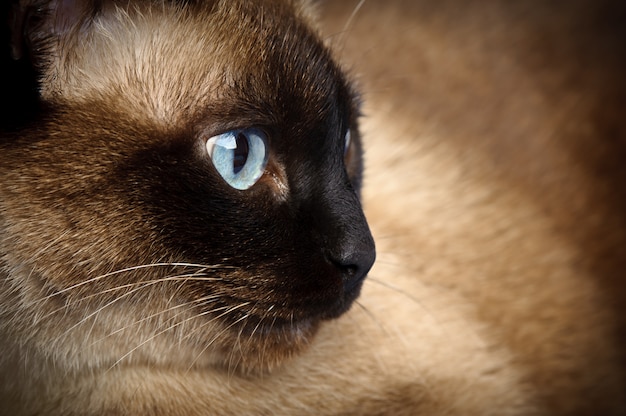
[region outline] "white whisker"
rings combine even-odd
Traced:
[[[437,320],[436,316],[426,307],[422,301],[400,288],[382,280],[376,278],[372,276],[368,276],[367,280],[371,281],[371,282],[386,288],[399,294],[405,297],[413,302],[426,312],[431,318]]]
[[[205,265],[189,263],[155,263],[151,264],[147,264],[130,267],[103,274],[70,286],[60,290],[41,299],[38,301],[43,301],[78,288],[95,282],[109,277],[133,271],[155,267],[191,267],[202,268],[206,270],[213,269],[219,269],[230,268],[230,266],[216,265]]]
[[[167,328],[156,333],[151,336],[139,344],[123,355],[114,363],[110,367],[107,371],[109,371],[119,364],[127,357],[149,342],[153,340],[157,337],[191,320],[196,319],[199,317],[214,313],[219,310],[224,309],[229,307],[221,307],[215,309],[203,312],[181,321],[175,323]],[[231,307],[224,312],[208,321],[206,324],[213,322],[216,320],[241,307],[243,307],[249,304],[249,302],[245,302],[235,307]],[[203,351],[205,351],[207,347],[204,348]],[[224,331],[220,332],[221,335]],[[230,325],[228,328],[233,325]]]
[[[162,315],[180,308],[183,308],[194,304],[207,303],[210,301],[214,301],[222,296],[220,295],[210,295],[191,301],[183,303],[164,309],[152,314],[137,320],[125,326],[121,327],[101,338],[92,342],[91,346],[96,344],[111,336],[124,331],[133,326],[141,324],[141,323],[155,318],[160,315]],[[175,315],[175,316],[179,316],[182,312]]]
[[[390,336],[390,334],[387,329],[377,318],[374,313],[370,311],[367,307],[360,302],[355,300],[355,304],[373,321],[386,336]]]
[[[73,330],[81,325],[91,318],[98,314],[102,311],[107,308],[126,297],[144,288],[142,286],[127,292],[120,296],[100,307],[94,311],[88,314],[80,320],[68,328],[62,333],[54,339],[57,341],[66,336]],[[63,310],[67,311],[68,309],[66,306],[58,310]],[[50,316],[48,313],[45,317]]]
[[[245,314],[244,316],[238,319],[230,324],[224,328],[209,341],[203,348],[192,362],[185,372],[190,372],[194,365],[197,361],[208,348],[227,331],[235,325],[249,317],[249,314]],[[245,302],[233,307],[232,307],[225,312],[219,315],[210,321],[205,323],[204,326],[215,320],[220,318],[234,311],[246,306],[250,304],[250,302]]]
[[[347,33],[351,26],[356,16],[361,8],[364,4],[366,0],[360,0],[353,10],[349,17],[344,25],[342,32],[345,34],[346,33]]]
[[[71,306],[91,298],[100,297],[108,293],[115,292],[125,289],[136,287],[136,288],[119,296],[112,303],[129,295],[141,289],[144,289],[158,283],[177,281],[187,282],[192,281],[218,281],[222,280],[221,278],[207,277],[203,276],[204,269],[193,274],[169,276],[162,278],[125,284],[117,286],[91,294],[83,296],[73,302],[69,302],[43,316],[42,319],[52,316],[62,310],[67,310]],[[105,307],[110,306],[108,303]],[[42,300],[38,300],[39,303]]]

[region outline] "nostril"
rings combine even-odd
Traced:
[[[344,292],[350,292],[356,289],[359,284],[364,280],[374,263],[375,259],[375,251],[373,247],[371,248],[356,250],[347,250],[340,256],[331,260],[334,265],[341,270],[344,284]]]
[[[360,267],[353,265],[345,268],[345,272],[343,276],[344,284],[344,292],[350,292],[356,288],[364,279],[368,273],[362,273]]]

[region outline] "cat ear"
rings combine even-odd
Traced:
[[[41,51],[43,43],[49,39],[62,36],[78,27],[87,24],[93,17],[100,7],[100,0],[16,0],[13,5],[10,15],[9,23],[11,50],[12,57],[17,60],[29,55],[31,60],[36,60],[37,53]]]

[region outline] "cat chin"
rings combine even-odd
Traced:
[[[291,321],[283,320],[279,322],[275,320],[263,325],[253,322],[249,322],[238,328],[234,326],[225,337],[222,344],[218,366],[230,372],[234,371],[243,374],[264,374],[273,371],[300,354],[306,351],[314,339],[320,327],[328,321],[340,318],[352,307],[360,293],[361,285],[359,285],[348,293],[330,309],[318,316]]]
[[[225,371],[251,375],[262,375],[279,368],[285,363],[307,350],[323,322],[319,319],[306,319],[301,321],[286,324],[259,326],[246,325],[241,329],[234,329],[222,339],[220,355],[217,366]]]
[[[232,372],[243,374],[262,374],[270,372],[306,350],[313,341],[320,327],[328,321],[337,319],[344,315],[356,301],[360,293],[362,284],[359,284],[344,293],[337,300],[321,310],[317,309],[306,312],[306,308],[296,311],[276,311],[281,317],[256,316],[242,311],[243,315],[231,317],[220,323],[221,329],[216,332],[220,334],[218,341],[214,342],[215,338],[205,341],[209,344],[217,345],[212,351],[217,353],[211,365]]]

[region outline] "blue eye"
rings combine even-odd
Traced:
[[[232,187],[239,190],[246,190],[253,186],[263,174],[268,160],[267,137],[261,130],[252,128],[234,130],[209,138],[206,144],[207,150],[215,168],[225,181]]]

